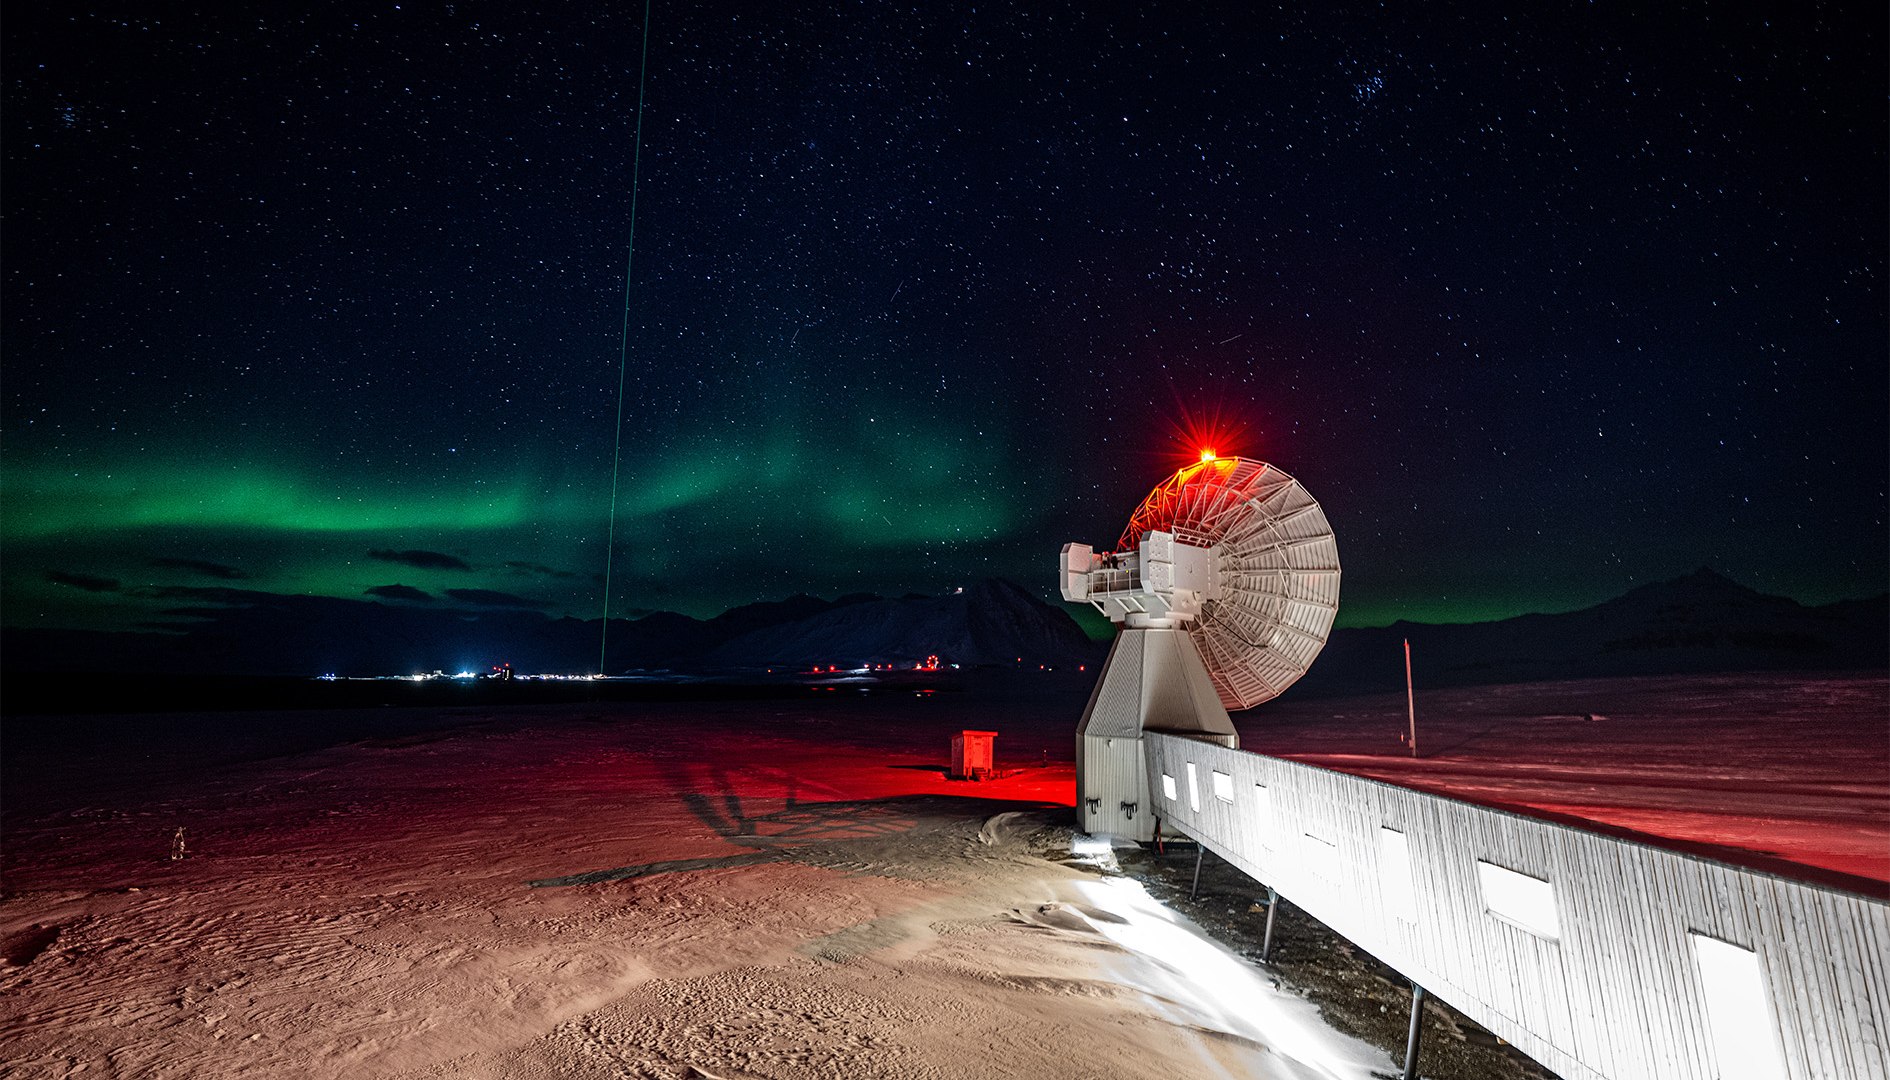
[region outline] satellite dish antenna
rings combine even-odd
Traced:
[[[1079,820],[1085,831],[1149,840],[1156,826],[1140,744],[1143,730],[1182,734],[1229,747],[1239,744],[1229,713],[1275,698],[1306,672],[1329,636],[1338,605],[1340,572],[1336,541],[1321,508],[1296,479],[1266,462],[1208,454],[1160,483],[1138,506],[1113,551],[1097,553],[1088,544],[1065,544],[1060,560],[1061,594],[1066,601],[1089,603],[1121,627],[1077,733]]]

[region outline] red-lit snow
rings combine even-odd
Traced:
[[[1243,748],[1530,814],[1626,833],[1650,843],[1875,895],[1890,894],[1890,680],[1880,675],[1739,674],[1598,679],[1417,692],[1418,760],[1397,741],[1407,725],[1404,694],[1344,699],[1297,701],[1290,698],[1236,716]]]

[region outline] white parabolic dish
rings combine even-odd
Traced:
[[[1149,531],[1172,532],[1178,542],[1213,549],[1218,598],[1207,600],[1189,631],[1225,709],[1245,709],[1274,698],[1305,674],[1329,636],[1338,605],[1341,574],[1335,537],[1320,506],[1296,479],[1268,463],[1242,458],[1217,458],[1184,468],[1156,487],[1137,508],[1117,545],[1120,552],[1134,551]]]

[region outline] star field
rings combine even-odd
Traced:
[[[205,584],[417,604],[524,607],[592,619],[599,613],[620,353],[626,393],[612,614],[668,607],[698,615],[789,592],[925,591],[999,574],[1046,594],[1062,541],[1110,542],[1139,498],[1203,439],[1294,472],[1327,508],[1347,571],[1341,623],[1484,618],[1580,606],[1701,565],[1812,603],[1882,591],[1886,579],[1885,12],[1870,5],[1675,5],[1652,15],[1609,5],[1358,7],[674,5],[652,10],[634,263],[625,306],[641,10],[347,3],[316,11],[54,7],[10,13],[5,38],[1,543],[9,626],[135,626]]]

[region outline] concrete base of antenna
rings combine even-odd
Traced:
[[[1239,746],[1237,734],[1187,630],[1128,628],[1118,634],[1084,715],[1076,741],[1078,816],[1083,831],[1141,841],[1153,839],[1160,810],[1149,790],[1141,734],[1146,731],[1182,734],[1231,748]]]

